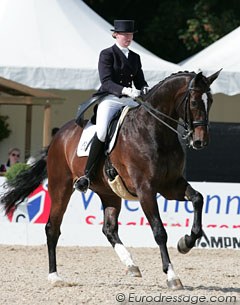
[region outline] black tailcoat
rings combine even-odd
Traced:
[[[134,86],[139,90],[143,87],[148,85],[145,80],[142,68],[140,57],[138,54],[130,50],[129,49],[128,59],[119,48],[115,45],[108,48],[101,51],[99,59],[98,67],[101,84],[101,86],[96,94],[99,95],[106,93],[113,94],[117,96],[121,96],[123,87],[131,87],[133,82]]]

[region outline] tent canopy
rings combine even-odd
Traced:
[[[197,54],[188,59],[181,63],[182,69],[187,70],[194,70],[195,72],[202,71],[207,76],[223,68],[218,78],[211,86],[213,93],[223,93],[227,95],[234,95],[240,93],[240,62],[239,58],[240,50],[240,26],[233,31],[217,41]]]
[[[1,39],[0,58],[0,76],[19,82],[32,87],[45,89],[49,88],[66,90],[71,89],[76,89],[85,90],[96,89],[100,86],[97,67],[99,54],[101,50],[114,44],[114,40],[111,35],[111,30],[113,27],[88,7],[85,3],[80,0],[0,0],[0,35]],[[134,41],[131,46],[132,50],[138,52],[141,56],[143,68],[147,80],[150,86],[153,85],[170,74],[179,70],[179,66],[161,59],[142,47]]]

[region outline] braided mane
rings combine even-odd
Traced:
[[[185,71],[180,71],[173,73],[165,78],[165,79],[162,80],[153,87],[154,88],[156,86],[158,86],[165,82],[165,81],[177,76],[183,76],[191,74],[194,76],[196,75],[196,73],[192,71],[193,72]]]
[[[186,71],[177,71],[179,72],[175,72],[171,74],[164,79],[160,81],[155,85],[154,85],[148,93],[153,94],[157,89],[160,86],[168,80],[175,77],[180,76],[188,76],[189,74],[193,76],[197,75],[196,74],[193,70],[192,72]],[[149,94],[146,94],[146,96],[149,96]],[[145,96],[144,99],[146,99]]]

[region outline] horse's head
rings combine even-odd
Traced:
[[[212,83],[218,76],[221,70],[208,77],[203,76],[201,71],[197,74],[190,80],[183,104],[184,108],[184,120],[187,125],[187,136],[190,146],[195,149],[200,149],[208,145],[209,139],[209,130],[208,126],[209,122],[208,118],[209,114],[209,111],[213,101],[211,92],[210,91],[210,86]]]

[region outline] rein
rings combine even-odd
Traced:
[[[176,120],[162,112],[154,108],[149,104],[148,104],[141,99],[141,98],[138,97],[134,99],[139,105],[143,106],[144,109],[152,116],[158,121],[165,125],[167,127],[174,132],[180,136],[184,139],[187,139],[190,135],[193,132],[188,130],[188,126],[186,122],[182,123],[180,121]],[[171,121],[176,123],[184,128],[184,129],[187,133],[183,135],[176,129],[162,119],[158,116],[157,115],[163,116]]]

